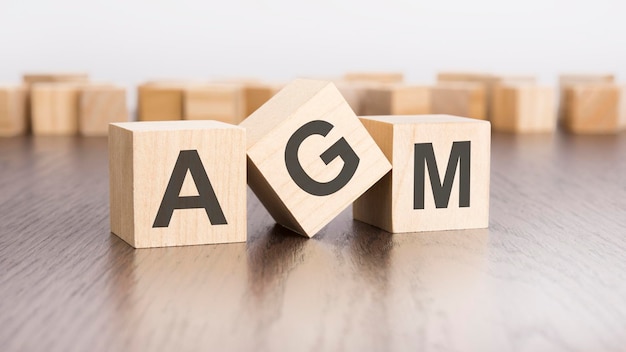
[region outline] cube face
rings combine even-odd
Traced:
[[[392,163],[392,171],[357,200],[353,206],[354,218],[394,233],[477,228],[488,228],[490,168],[490,122],[445,115],[422,115],[418,116],[382,116],[361,118],[365,126]]]
[[[565,89],[564,114],[564,125],[570,131],[576,133],[602,134],[613,133],[617,133],[626,126],[626,111],[624,111],[625,105],[626,93],[624,88],[610,83],[608,84],[585,84],[570,86]]]
[[[430,87],[422,86],[382,86],[366,89],[363,101],[363,115],[394,115],[417,114],[426,114],[430,112]]]
[[[434,114],[446,114],[466,117],[484,120],[487,119],[487,113],[485,88],[482,84],[467,82],[447,82],[439,84],[432,88],[431,105],[431,112]]]
[[[108,86],[83,87],[80,92],[79,113],[79,130],[82,135],[89,136],[106,136],[108,133],[108,127],[109,123],[122,122],[128,121],[129,117],[126,98],[126,90],[122,87]]]
[[[35,83],[31,90],[31,103],[32,127],[34,135],[75,135],[78,131],[78,117],[80,84],[68,83]]]
[[[111,228],[114,233],[136,248],[175,246],[234,242],[246,241],[246,181],[245,130],[215,121],[180,121],[176,122],[121,123],[111,125],[109,135],[111,191]]]
[[[138,91],[138,119],[141,121],[160,121],[181,120],[183,117],[183,97],[184,85],[173,83],[150,83],[139,86]]]
[[[334,85],[330,82],[307,80],[296,80],[239,125],[248,129],[249,136],[248,145],[249,185],[277,222],[300,234],[312,237],[390,169],[389,163]]]
[[[216,85],[196,86],[185,89],[184,96],[184,119],[189,120],[215,120],[228,123],[237,124],[243,120],[246,108],[243,88],[237,85],[215,84]]]
[[[9,137],[21,135],[25,133],[27,128],[26,109],[26,91],[24,87],[20,86],[0,86],[0,137]]]
[[[556,128],[556,116],[554,108],[555,96],[553,88],[534,85],[520,85],[504,86],[497,86],[494,90],[492,124],[494,130],[509,132],[523,133],[542,132],[553,132]]]
[[[595,74],[589,73],[579,73],[575,74],[571,73],[569,74],[561,74],[559,77],[560,97],[559,95],[558,119],[561,120],[565,118],[566,100],[566,89],[571,86],[580,84],[615,83],[615,77],[613,74],[605,73],[604,74],[600,73]]]

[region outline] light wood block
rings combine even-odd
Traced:
[[[488,228],[489,212],[490,157],[490,125],[487,121],[444,115],[418,115],[414,116],[382,116],[362,117],[361,121],[392,164],[392,170],[354,203],[353,210],[354,218],[393,233],[478,228]]]
[[[177,246],[237,242],[246,241],[246,154],[245,129],[215,121],[167,121],[163,122],[132,122],[111,124],[109,132],[110,215],[111,231],[135,248]]]
[[[558,116],[559,120],[564,120],[565,100],[565,89],[569,86],[588,83],[615,83],[615,75],[607,73],[568,73],[559,75],[559,95]]]
[[[564,115],[563,123],[565,128],[571,132],[583,134],[608,134],[617,133],[626,127],[626,88],[612,83],[591,83],[587,84],[570,85],[565,88],[564,111]]]
[[[82,135],[89,136],[106,136],[108,133],[108,123],[125,122],[129,120],[129,115],[127,105],[126,92],[126,88],[113,85],[89,85],[81,88],[79,95],[79,131]]]
[[[82,86],[80,83],[36,83],[31,86],[31,95],[32,129],[34,135],[73,135],[78,133],[79,92]]]
[[[386,84],[393,83],[395,84],[404,82],[404,74],[400,72],[349,72],[344,75],[344,80],[354,82],[365,82],[382,83]]]
[[[184,110],[183,103],[183,98],[184,90],[191,85],[186,82],[171,81],[173,82],[162,81],[164,82],[150,82],[142,84],[138,88],[138,121],[164,121],[179,120],[183,119]]]
[[[431,113],[436,114],[446,114],[484,120],[487,119],[487,104],[485,85],[473,82],[441,82],[432,88],[431,99]]]
[[[89,76],[87,73],[73,72],[50,72],[48,73],[28,73],[23,75],[23,82],[29,86],[35,83],[67,82],[82,83],[87,83],[89,80]]]
[[[485,97],[486,115],[488,120],[491,119],[492,113],[491,109],[493,105],[492,100],[493,93],[496,86],[506,84],[532,84],[536,83],[536,79],[534,76],[524,75],[500,75],[488,73],[472,72],[440,72],[437,76],[437,82],[463,82],[478,83],[483,85],[485,90]]]
[[[557,116],[555,110],[555,90],[551,87],[541,86],[530,84],[523,84],[519,85],[501,85],[495,88],[493,100],[493,107],[492,126],[494,130],[500,131],[520,133],[535,132],[553,132],[556,128]]]
[[[246,107],[244,89],[241,85],[229,84],[208,84],[189,87],[184,92],[184,119],[191,120],[215,120],[234,124],[238,124],[246,117],[245,112]]]
[[[407,85],[388,85],[366,89],[362,104],[362,115],[399,115],[428,114],[430,110],[431,88],[427,86]]]
[[[295,80],[239,125],[247,129],[248,184],[278,223],[302,235],[312,237],[386,173],[391,169],[387,160],[334,85],[328,81],[306,80]]]
[[[244,85],[245,114],[245,117],[248,117],[275,95],[279,91],[285,86],[283,84],[273,83],[269,84],[263,83],[257,83],[251,82]]]
[[[27,129],[26,106],[26,96],[27,92],[25,87],[20,85],[6,85],[4,86],[0,86],[0,137],[11,137],[25,134]]]

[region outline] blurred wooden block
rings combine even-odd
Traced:
[[[138,121],[164,121],[179,120],[183,119],[184,110],[183,103],[183,98],[184,90],[189,87],[190,83],[174,81],[170,82],[165,81],[161,82],[150,82],[142,84],[138,88]]]
[[[79,97],[79,130],[82,135],[89,136],[106,136],[108,133],[108,127],[109,123],[120,122],[125,122],[129,120],[129,116],[126,97],[126,89],[115,85],[90,85],[81,87]]]
[[[404,232],[482,228],[488,227],[489,217],[490,151],[490,125],[487,121],[444,115],[421,115],[417,116],[382,116],[362,117],[361,121],[392,164],[392,171],[380,180],[354,203],[353,210],[354,218],[393,233]]]
[[[578,84],[593,83],[615,83],[615,76],[612,74],[603,74],[581,73],[571,73],[569,74],[561,74],[559,77],[559,94],[558,117],[560,121],[564,118],[565,102],[565,89],[569,86]]]
[[[606,134],[617,133],[626,127],[626,114],[625,107],[626,103],[625,88],[612,83],[589,83],[587,84],[568,85],[565,89],[564,110],[564,115],[563,123],[565,128],[571,132],[583,134]]]
[[[502,85],[495,88],[493,100],[493,115],[491,120],[493,129],[499,131],[523,133],[526,132],[553,132],[556,127],[555,93],[553,88],[531,84],[521,84],[519,85]]]
[[[285,86],[281,84],[276,84],[256,83],[252,82],[244,85],[245,114],[244,117],[248,117],[275,95],[279,91]]]
[[[7,85],[5,86],[0,86],[0,137],[11,137],[25,134],[27,129],[26,106],[26,87],[19,85]]]
[[[248,184],[278,223],[300,234],[312,237],[379,179],[391,169],[388,162],[335,86],[330,81],[297,80],[287,86],[239,125],[247,129]]]
[[[430,87],[426,86],[402,85],[390,85],[366,89],[362,104],[362,115],[404,115],[427,114],[430,112]]]
[[[29,88],[31,84],[38,83],[65,82],[83,83],[87,83],[89,80],[89,75],[86,73],[81,73],[77,72],[75,73],[51,72],[49,73],[28,73],[23,75],[23,81]]]
[[[395,84],[404,82],[404,74],[400,72],[349,72],[344,75],[344,80],[352,82],[362,82],[385,83],[385,84],[394,83]]]
[[[487,104],[485,85],[473,82],[441,82],[432,88],[431,99],[431,113],[436,114],[446,114],[466,117],[484,120],[487,119]]]
[[[31,99],[32,127],[34,135],[75,135],[78,131],[79,94],[81,87],[81,83],[72,83],[65,82],[61,83],[36,83],[31,86]]]
[[[233,84],[207,84],[205,85],[199,85],[187,88],[184,92],[184,119],[191,120],[215,120],[233,124],[237,124],[245,118],[245,111],[246,107],[244,90],[242,86]]]
[[[438,82],[463,82],[478,83],[484,85],[485,95],[485,99],[486,115],[487,119],[491,119],[492,113],[491,109],[493,105],[492,98],[495,87],[499,85],[514,84],[532,84],[536,83],[536,78],[533,76],[521,75],[499,75],[487,73],[482,73],[478,72],[474,73],[470,72],[440,72],[437,76]]]
[[[214,121],[170,121],[166,122],[132,122],[111,124],[109,132],[110,208],[111,231],[135,248],[175,246],[234,242],[246,242],[246,146],[244,129],[235,126]]]

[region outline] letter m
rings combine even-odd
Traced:
[[[426,166],[428,170],[436,208],[447,208],[449,202],[454,179],[458,164],[460,169],[459,176],[459,207],[470,207],[470,165],[471,145],[470,141],[453,142],[447,166],[443,183],[441,183],[432,143],[419,143],[414,145],[414,209],[424,209],[425,187],[425,180]]]

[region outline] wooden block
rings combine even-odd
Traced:
[[[488,228],[490,169],[490,125],[487,121],[444,115],[420,115],[416,116],[382,116],[362,117],[361,120],[378,145],[392,164],[392,170],[354,203],[353,210],[354,218],[393,233],[478,228]]]
[[[81,88],[79,95],[79,130],[82,135],[89,136],[106,136],[108,133],[108,127],[109,123],[120,122],[125,122],[129,120],[129,116],[126,97],[126,89],[113,85],[89,85]]]
[[[229,84],[206,84],[186,88],[184,92],[184,119],[191,120],[215,120],[234,124],[238,124],[246,117],[245,112],[246,108],[244,90],[241,85]]]
[[[374,88],[370,88],[365,91],[365,95],[362,102],[362,115],[401,115],[428,114],[430,111],[430,87],[426,86],[408,85],[388,85]]]
[[[626,103],[625,88],[612,83],[590,83],[586,84],[569,85],[565,88],[564,111],[563,125],[570,132],[585,134],[604,134],[617,133],[626,127],[626,114],[625,107]]]
[[[466,117],[484,120],[487,119],[487,113],[485,85],[473,82],[441,82],[432,88],[431,99],[431,112],[434,114],[446,114]]]
[[[494,89],[493,105],[492,126],[494,130],[519,133],[530,132],[552,132],[556,129],[555,93],[553,88],[531,84],[521,84],[517,85],[500,85]]]
[[[499,75],[487,73],[457,72],[440,72],[437,76],[438,82],[463,82],[478,83],[483,85],[485,90],[485,102],[487,119],[491,119],[492,113],[491,109],[493,105],[492,101],[493,91],[497,85],[508,84],[531,84],[536,83],[536,78],[533,76],[521,75]]]
[[[239,125],[247,129],[248,181],[250,187],[278,223],[300,234],[312,237],[379,179],[391,169],[389,163],[334,85],[329,81],[306,80],[295,80]]]
[[[67,83],[36,83],[31,86],[31,99],[32,127],[34,135],[75,135],[78,131],[79,94],[81,87],[81,83]]]
[[[170,82],[165,81],[161,82],[150,82],[142,84],[138,88],[138,121],[162,121],[181,120],[184,114],[183,101],[183,95],[184,91],[190,84],[186,82],[180,82],[174,81]]]
[[[18,85],[8,85],[4,86],[0,86],[0,137],[11,137],[25,134],[27,129],[26,106],[26,90],[24,86]]]
[[[400,72],[349,72],[344,75],[344,80],[348,81],[357,82],[362,82],[385,83],[385,84],[392,83],[400,83],[404,82],[404,74]]]
[[[160,121],[156,122],[132,122],[111,124],[109,132],[110,208],[111,231],[135,248],[175,246],[234,242],[246,242],[246,154],[245,129],[215,121]]]
[[[558,117],[560,121],[564,118],[565,102],[565,89],[569,86],[578,84],[589,83],[615,83],[615,76],[611,74],[575,73],[568,74],[561,74],[559,77],[559,96]]]
[[[278,91],[285,86],[281,84],[252,83],[249,83],[244,85],[244,98],[246,106],[245,111],[245,117],[248,117],[275,95]]]
[[[77,72],[73,73],[69,72],[64,73],[62,72],[51,72],[47,73],[28,73],[23,75],[23,82],[29,86],[35,83],[67,82],[82,83],[86,83],[89,81],[89,77],[87,73],[81,73]]]

